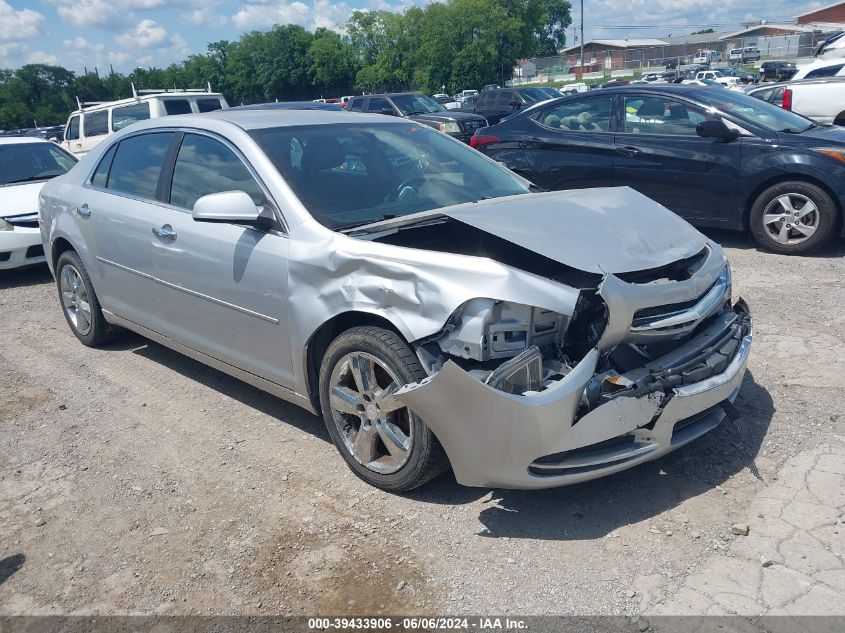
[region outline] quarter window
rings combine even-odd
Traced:
[[[189,114],[192,112],[189,101],[186,99],[165,99],[163,102],[164,107],[167,115]]]
[[[112,112],[112,131],[117,131],[134,123],[142,120],[146,120],[150,118],[150,110],[149,101],[140,103],[114,108]]]
[[[72,116],[69,122],[67,131],[65,135],[65,140],[79,140],[80,122],[80,116]]]
[[[106,153],[101,160],[91,179],[92,186],[99,188],[106,188],[107,184],[108,176],[112,161],[115,153],[116,145],[113,145]]]
[[[88,113],[84,115],[83,125],[84,129],[84,135],[87,137],[91,137],[108,134],[108,110],[103,110],[103,111]]]
[[[155,199],[160,175],[169,149],[174,137],[174,133],[151,133],[128,138],[120,142],[115,154],[108,177],[107,188],[113,190],[148,199]]]
[[[660,97],[625,97],[624,102],[625,132],[635,134],[669,135],[684,136],[697,136],[696,125],[706,119],[704,112],[677,101]]]
[[[537,118],[538,122],[545,127],[555,130],[586,132],[606,132],[610,130],[610,122],[612,102],[612,97],[600,97],[573,102],[564,103],[552,108],[547,109],[540,113]]]
[[[186,134],[182,142],[174,168],[170,198],[171,204],[188,209],[192,208],[197,199],[203,196],[220,192],[240,190],[250,195],[257,207],[266,204],[265,196],[252,175],[237,155],[230,149],[220,142],[205,136],[193,134]]]

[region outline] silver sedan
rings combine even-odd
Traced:
[[[503,167],[448,136],[411,121],[344,113],[233,110],[152,120],[132,125],[91,151],[74,169],[44,186],[39,204],[42,236],[68,326],[83,344],[96,347],[128,328],[322,416],[339,452],[359,478],[393,492],[412,489],[451,467],[465,485],[537,488],[563,485],[609,474],[658,457],[719,425],[742,383],[751,341],[750,315],[742,300],[732,303],[730,268],[720,247],[664,208],[628,188],[543,193]]]

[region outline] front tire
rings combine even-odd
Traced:
[[[760,194],[752,207],[749,218],[751,231],[756,241],[765,249],[777,253],[789,255],[799,255],[808,254],[817,250],[827,243],[833,236],[838,221],[838,210],[832,198],[821,188],[809,183],[798,181],[780,183],[769,188]]]
[[[56,266],[56,279],[59,298],[65,318],[73,334],[86,346],[95,347],[111,340],[119,333],[118,328],[109,324],[105,319],[86,268],[75,251],[64,251],[58,259]]]
[[[419,418],[392,396],[393,392],[403,385],[421,380],[427,376],[413,351],[399,336],[389,330],[370,326],[353,328],[339,335],[329,346],[321,364],[319,385],[322,414],[330,436],[341,455],[355,474],[370,485],[392,492],[401,492],[417,488],[448,469],[448,462],[442,447],[432,432]]]

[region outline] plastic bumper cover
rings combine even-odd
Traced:
[[[39,229],[33,228],[16,227],[11,231],[0,231],[0,270],[9,269],[40,263],[46,261],[41,244],[41,237]]]
[[[600,352],[592,350],[566,376],[540,392],[516,395],[496,390],[482,383],[451,362],[425,381],[402,387],[395,396],[423,419],[444,446],[458,481],[467,486],[518,488],[545,488],[571,484],[608,475],[657,458],[685,444],[717,426],[726,415],[719,404],[735,399],[744,378],[752,337],[746,304],[740,299],[734,308],[735,315],[748,320],[740,342],[724,370],[705,379],[665,391],[656,391],[637,397],[618,397],[603,403],[576,420],[576,413],[584,390],[596,371]]]

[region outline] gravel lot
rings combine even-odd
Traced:
[[[817,257],[789,258],[759,252],[738,235],[712,231],[711,236],[725,243],[733,264],[735,293],[746,297],[754,315],[755,339],[748,376],[735,406],[743,416],[668,457],[601,481],[551,491],[525,492],[463,488],[448,474],[409,496],[395,496],[369,488],[347,471],[318,418],[134,334],[104,349],[90,350],[77,342],[65,324],[47,268],[0,274],[0,614],[232,614],[521,613],[633,614],[673,596],[688,578],[731,549],[733,523],[749,523],[748,508],[758,493],[773,483],[784,461],[845,432],[845,244],[841,240]]]

